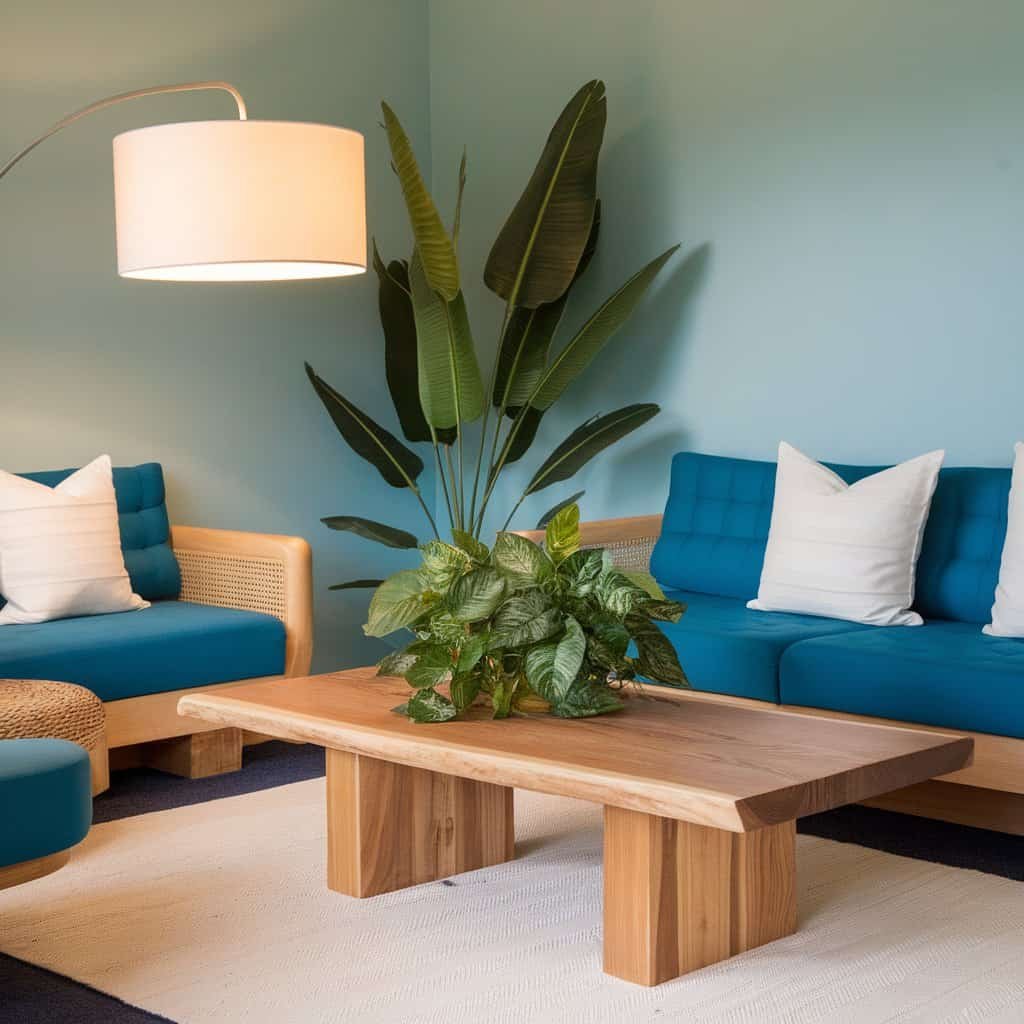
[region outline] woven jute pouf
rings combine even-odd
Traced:
[[[55,738],[68,740],[82,746],[89,754],[92,767],[92,786],[94,795],[109,787],[108,755],[105,730],[105,717],[102,703],[96,695],[82,686],[63,682],[15,679],[0,679],[0,739],[29,738]]]

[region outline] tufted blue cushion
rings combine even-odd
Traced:
[[[677,650],[683,668],[695,689],[774,702],[779,702],[778,666],[784,650],[799,640],[838,633],[871,628],[845,621],[812,616],[747,610],[743,600],[697,593],[669,591],[668,596],[687,605],[687,611],[678,623],[658,623]]]
[[[932,621],[920,627],[875,627],[796,643],[784,652],[780,668],[781,703],[822,708],[925,724],[1024,738],[1024,641],[984,636],[976,623]]]
[[[84,685],[106,701],[228,681],[283,673],[286,641],[283,622],[271,615],[180,601],[161,601],[144,610],[58,620],[40,624],[6,625],[0,632],[0,677],[62,680]]]
[[[83,839],[88,832],[92,819],[90,762],[86,750],[75,744],[61,739],[0,739],[0,807],[3,813],[0,828],[0,866],[7,866],[46,856],[71,848]]]
[[[670,491],[661,535],[652,556],[652,573],[666,587],[747,599],[756,596],[768,536],[775,483],[776,463],[719,457],[683,452],[673,458]],[[1010,469],[944,468],[940,472],[918,565],[915,606],[925,618],[945,618],[977,623],[989,622],[1005,533]],[[885,467],[831,466],[849,484]]]
[[[166,508],[162,467],[155,462],[137,466],[112,469],[117,500],[122,547],[133,590],[148,601],[178,597],[181,585],[180,571],[169,542],[169,524]],[[70,475],[73,469],[21,474],[28,479],[53,487]]]
[[[940,618],[980,624],[991,622],[991,613],[1007,526],[1008,499],[1011,469],[973,468],[942,469],[932,504],[917,572],[915,607],[925,618]]]

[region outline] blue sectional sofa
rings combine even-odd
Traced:
[[[311,564],[308,544],[300,538],[169,525],[161,465],[151,464],[113,470],[125,563],[136,592],[153,604],[146,610],[0,627],[0,677],[57,680],[77,683],[94,691],[105,703],[109,747],[116,748],[189,735],[202,729],[202,724],[176,716],[177,700],[183,690],[214,687],[249,679],[307,674],[311,655]],[[72,470],[24,474],[29,478],[53,487]],[[240,733],[235,744],[240,759]]]
[[[35,879],[51,872],[66,863],[70,850],[87,835],[92,821],[91,775],[89,757],[82,747],[61,739],[0,739],[0,806],[3,820],[0,829],[0,889]]]
[[[832,714],[943,728],[975,735],[975,765],[943,780],[889,800],[887,806],[1024,832],[1024,640],[984,636],[982,626],[990,620],[1006,527],[1010,469],[948,468],[940,472],[917,571],[915,607],[926,620],[922,627],[875,627],[820,617],[747,610],[745,603],[757,593],[769,530],[775,483],[775,463],[682,452],[673,459],[669,495],[664,515],[584,524],[584,542],[633,553],[650,548],[650,569],[668,595],[685,603],[688,610],[679,623],[665,628],[695,689],[710,699],[766,701],[797,714]],[[883,467],[831,466],[850,483]]]

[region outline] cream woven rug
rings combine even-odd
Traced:
[[[800,931],[792,937],[652,990],[610,979],[600,971],[601,851],[600,808],[584,803],[517,792],[518,858],[514,863],[362,902],[333,894],[324,887],[324,783],[322,779],[98,825],[66,868],[48,878],[0,893],[0,950],[67,975],[183,1024],[316,1024],[320,1022],[486,1024],[678,1021],[724,1024],[887,1022],[1018,1024],[1024,1020],[1024,885],[993,876],[944,867],[811,837],[798,837]]]

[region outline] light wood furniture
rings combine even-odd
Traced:
[[[69,862],[72,850],[67,849],[42,857],[6,866],[0,867],[0,890],[22,884],[43,877],[56,871],[64,866]]]
[[[309,543],[298,537],[173,525],[170,540],[182,574],[182,601],[262,612],[279,618],[285,626],[286,644],[284,675],[264,678],[271,679],[305,675],[309,670],[312,654],[312,563]],[[216,726],[182,719],[177,713],[178,700],[194,691],[219,692],[258,680],[250,679],[105,702],[107,741],[115,767],[144,764],[195,779],[240,768],[243,737],[238,730],[228,730],[218,737],[200,738],[197,734],[212,732]]]
[[[84,748],[89,755],[92,792],[94,796],[109,788],[109,766],[103,703],[86,687],[66,682],[28,679],[0,679],[0,739],[23,738],[54,738],[68,740]]]
[[[507,860],[512,854],[512,786],[605,804],[605,969],[628,980],[650,985],[791,933],[795,929],[794,819],[874,796],[962,768],[971,761],[972,740],[922,731],[826,720],[800,720],[779,711],[639,694],[622,713],[577,722],[544,717],[493,721],[481,716],[435,726],[417,725],[390,710],[409,695],[404,680],[376,678],[371,668],[185,696],[178,711],[222,728],[231,727],[320,744],[328,749],[328,879],[330,887],[352,895],[370,895]]]
[[[1020,835],[1024,835],[1024,739],[958,730],[821,709],[783,704],[771,706],[789,714],[912,728],[924,728],[937,733],[971,737],[975,742],[973,763],[965,769],[945,775],[942,779],[872,800],[871,805],[904,813]],[[623,568],[648,570],[650,555],[661,531],[662,516],[652,515],[581,523],[582,547],[607,547]],[[693,696],[713,702],[764,708],[765,702],[719,694],[693,692]],[[544,531],[517,531],[538,543],[543,541]]]

